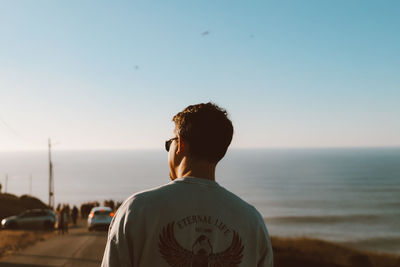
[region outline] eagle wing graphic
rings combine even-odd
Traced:
[[[233,236],[231,245],[224,251],[219,253],[211,254],[209,257],[209,266],[212,267],[237,267],[241,263],[243,256],[243,252],[244,246],[242,245],[242,241],[238,234],[234,231],[233,232]]]
[[[185,249],[179,244],[175,238],[174,233],[174,222],[173,222],[164,227],[159,236],[159,251],[164,259],[165,259],[170,266],[175,267],[190,267],[192,263],[193,258],[193,254],[190,250]]]

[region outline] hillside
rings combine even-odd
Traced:
[[[274,266],[281,267],[303,266],[312,267],[396,267],[400,266],[400,255],[395,255],[383,254],[358,250],[330,242],[308,238],[288,238],[272,237],[271,240],[274,253]]]

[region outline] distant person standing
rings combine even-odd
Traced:
[[[69,212],[70,214],[69,210],[70,211],[69,205],[64,205],[62,215],[63,213],[63,229],[65,233],[68,233],[69,221],[69,216],[70,218]]]
[[[60,205],[57,210],[58,224],[58,230],[59,234],[64,234],[64,213],[63,215],[64,211],[63,209]]]
[[[73,222],[74,226],[76,226],[77,222],[78,212],[78,208],[74,205],[73,209],[72,210],[71,215]]]
[[[188,106],[172,118],[175,125],[172,138],[166,141],[165,145],[168,155],[171,182],[163,186],[136,194],[128,198],[118,210],[111,224],[102,263],[102,267],[115,266],[262,266],[273,266],[273,259],[271,243],[263,218],[255,208],[221,186],[215,180],[216,164],[223,158],[232,140],[233,128],[225,110],[211,103]]]

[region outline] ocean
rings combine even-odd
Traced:
[[[336,148],[332,149],[231,149],[217,167],[217,182],[253,205],[258,209],[265,219],[270,235],[288,237],[310,237],[333,241],[368,250],[400,254],[400,148]],[[89,151],[62,151],[54,150],[52,155],[54,167],[55,191],[55,202],[76,205],[89,201],[102,201],[108,199],[122,201],[134,193],[170,182],[166,152],[159,150]],[[48,203],[48,151],[21,151],[19,152],[0,152],[0,182],[5,192],[5,175],[8,174],[7,192],[18,195],[31,194]]]

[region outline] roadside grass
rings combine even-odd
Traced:
[[[0,259],[12,253],[25,248],[34,244],[37,242],[46,240],[55,234],[55,232],[49,231],[39,231],[17,230],[0,230]]]

